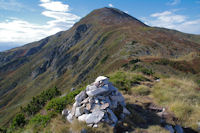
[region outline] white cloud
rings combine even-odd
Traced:
[[[39,5],[42,7],[43,7],[48,10],[53,11],[65,12],[69,11],[69,5],[65,4],[61,3],[63,2],[55,1],[56,2],[52,1],[49,1],[49,2],[46,0],[45,1],[45,2]]]
[[[169,5],[173,6],[178,4],[182,1],[180,0],[169,0],[171,1],[166,4]]]
[[[53,20],[48,21],[43,25],[39,24],[35,24],[21,19],[10,17],[8,17],[5,21],[1,22],[0,23],[0,45],[11,43],[12,44],[23,44],[35,41],[43,38],[50,35],[57,33],[57,32],[69,29],[74,23],[80,19],[80,17],[70,12],[69,11],[69,5],[63,3],[59,1],[44,0],[40,0],[40,2],[42,2],[39,6],[43,6],[45,10],[41,13],[43,16],[51,18]]]
[[[110,4],[107,5],[110,7],[114,7],[114,5],[110,3]]]
[[[40,0],[40,2],[47,3],[45,2],[50,2],[50,0]]]
[[[145,17],[141,18],[145,23],[146,24],[151,26],[162,27],[171,29],[175,29],[183,32],[196,34],[200,34],[200,27],[199,22],[200,24],[200,19],[193,20],[189,20],[189,18],[184,15],[177,14],[176,11],[163,11],[165,12],[151,14],[149,17]]]

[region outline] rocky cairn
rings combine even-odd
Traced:
[[[95,81],[95,82],[87,86],[85,90],[79,93],[75,98],[75,102],[71,110],[66,109],[62,111],[62,115],[64,115],[69,122],[71,122],[75,119],[86,122],[88,126],[97,127],[99,122],[103,122],[109,124],[110,126],[114,126],[119,122],[117,121],[122,121],[125,117],[125,116],[130,114],[130,113],[126,107],[125,101],[124,98],[117,88],[114,87],[107,77],[101,76],[99,76]]]

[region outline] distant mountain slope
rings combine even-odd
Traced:
[[[200,53],[200,36],[196,35],[187,34],[172,30],[147,26],[135,18],[117,9],[111,8],[103,8],[101,9],[95,10],[85,17],[83,18],[70,29],[56,34],[36,42],[31,43],[21,47],[16,48],[0,53],[0,123],[2,124],[6,123],[19,108],[19,106],[26,104],[31,98],[39,93],[43,90],[55,85],[63,91],[76,86],[87,81],[101,74],[105,74],[119,68],[127,62],[127,60],[147,56],[170,58],[179,58],[194,53]]]

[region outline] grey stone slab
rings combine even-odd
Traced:
[[[87,95],[91,97],[92,97],[105,93],[109,91],[108,87],[104,86],[101,87],[96,89],[91,89],[88,91],[86,91]]]
[[[82,106],[80,107],[76,107],[75,113],[75,117],[78,117],[84,113],[84,107]]]
[[[85,91],[81,91],[75,98],[75,100],[79,103],[81,103],[87,96]]]
[[[70,112],[67,117],[66,117],[69,122],[72,123],[73,119],[73,116]]]
[[[116,124],[118,120],[118,119],[111,109],[108,108],[107,111],[109,115],[110,120],[111,120]]]
[[[100,111],[96,111],[92,113],[88,114],[87,118],[86,119],[86,123],[88,124],[92,123],[96,123],[100,122],[100,121],[103,117],[104,116],[104,112],[99,110]]]

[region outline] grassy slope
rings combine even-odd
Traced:
[[[13,71],[7,71],[1,75],[6,78],[0,79],[1,90],[3,89],[8,90],[11,86],[11,90],[1,96],[0,103],[7,105],[0,109],[0,123],[3,124],[7,123],[21,105],[26,104],[31,99],[33,95],[39,94],[43,90],[55,85],[64,92],[68,91],[71,87],[75,87],[79,85],[79,83],[84,84],[90,83],[97,75],[105,75],[118,69],[135,57],[150,57],[150,61],[159,57],[159,56],[167,58],[180,59],[180,57],[194,53],[194,56],[187,56],[192,59],[197,57],[200,48],[198,36],[183,34],[182,33],[164,29],[148,27],[132,19],[123,19],[123,22],[119,23],[119,18],[114,13],[109,14],[110,22],[104,21],[105,15],[100,13],[109,13],[106,8],[102,10],[96,10],[83,19],[68,31],[60,33],[51,37],[46,45],[42,49],[32,56],[28,57],[29,61],[15,70]],[[153,64],[151,67],[158,71],[158,75],[163,73],[165,70],[167,77],[175,72],[181,75],[185,75],[184,71],[179,71],[176,65],[170,64],[166,66]],[[31,76],[33,71],[40,66],[52,56],[54,55],[53,60],[49,68],[43,73],[34,79]],[[73,44],[74,45],[67,49],[68,45],[73,43],[74,39],[74,35],[78,26],[84,24],[91,26],[85,33],[81,33],[81,38]],[[199,70],[197,66],[200,63],[196,60],[191,63],[191,67],[195,67],[196,74],[187,74],[193,79],[197,79]],[[78,55],[80,55],[77,62],[73,63],[73,57]],[[13,82],[17,82],[17,86],[13,88]],[[61,74],[57,74],[59,70],[61,70]],[[149,63],[149,59],[145,60]],[[149,67],[149,64],[145,65]],[[158,67],[161,70],[157,70]]]
[[[115,130],[121,131],[125,130],[129,130],[135,133],[143,132],[152,133],[162,132],[163,133],[168,132],[160,125],[161,117],[156,114],[156,111],[152,111],[149,109],[149,105],[165,108],[168,115],[164,118],[168,124],[173,124],[171,125],[179,124],[186,128],[190,128],[195,131],[197,131],[197,122],[200,120],[198,116],[200,115],[199,109],[200,107],[200,93],[198,89],[200,87],[196,81],[196,77],[190,73],[186,73],[183,78],[183,73],[173,68],[168,68],[174,70],[174,75],[157,71],[155,69],[161,65],[157,63],[155,68],[154,63],[144,62],[144,58],[142,62],[134,63],[131,61],[124,67],[116,71],[107,74],[110,78],[110,80],[115,86],[119,88],[126,100],[127,108],[132,112],[131,116],[127,117],[124,122],[117,126],[117,130],[106,126],[101,126],[96,129],[92,129],[88,127],[83,123],[76,121],[72,124],[68,123],[65,119],[58,114],[57,116],[52,118],[50,122],[47,122],[47,125],[43,126],[37,123],[29,124],[23,129],[19,129],[19,131],[33,131],[54,132],[58,133],[67,132],[70,126],[73,131],[80,131],[84,128],[91,132],[106,131],[112,132]],[[145,71],[152,69],[152,73],[149,74]],[[135,69],[135,65],[140,65],[140,68]],[[66,107],[71,109],[71,104]],[[159,77],[160,81],[154,80]],[[147,66],[149,67],[145,69],[140,69],[145,67]],[[162,65],[164,67],[168,66]]]

